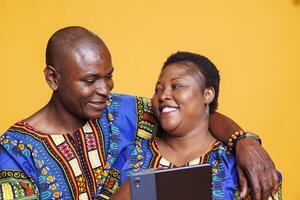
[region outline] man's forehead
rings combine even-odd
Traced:
[[[107,59],[104,57],[111,57],[107,52],[108,50],[103,41],[96,35],[84,28],[80,27],[67,27],[56,32],[50,39],[47,46],[46,57],[46,63],[56,68],[65,64],[65,62],[71,62],[75,60],[88,60],[92,61],[94,58],[94,61],[101,56],[102,58],[100,59]],[[102,56],[102,52],[106,52],[104,53],[109,56]]]
[[[86,61],[90,62],[94,62],[98,61],[102,57],[102,59],[105,59],[104,56],[101,56],[104,52],[105,50],[101,48],[96,46],[86,45],[83,44],[78,46],[77,47],[72,49],[70,53],[72,54],[72,58],[73,58],[78,62]]]
[[[77,62],[84,62],[82,61],[89,62],[97,62],[95,61],[105,62],[109,61],[110,63],[110,55],[109,51],[105,45],[101,45],[96,43],[94,43],[91,41],[79,41],[74,44],[69,45],[62,49],[64,55],[61,59],[69,59],[73,60]]]
[[[111,70],[112,72],[112,64],[110,54],[108,50],[108,49],[102,47],[100,48],[94,45],[95,46],[85,45],[80,45],[66,53],[62,60],[61,64],[59,65],[60,70],[65,72],[68,73],[77,74],[79,73],[83,75],[94,74],[106,74],[110,73]]]

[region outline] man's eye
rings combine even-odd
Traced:
[[[106,78],[108,79],[112,79],[113,75],[111,74],[109,75],[107,75]]]
[[[96,81],[93,79],[88,79],[84,81],[84,82],[88,84],[92,84]]]

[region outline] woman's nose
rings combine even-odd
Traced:
[[[170,99],[171,95],[169,89],[166,88],[162,90],[159,96],[159,98],[161,101],[165,100]]]

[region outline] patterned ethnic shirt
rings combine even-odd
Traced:
[[[138,113],[144,113],[139,105],[143,101],[147,101],[147,99],[139,98],[132,96],[116,94],[112,94],[107,102],[107,105],[101,117],[96,120],[90,120],[81,128],[73,134],[64,134],[56,135],[43,133],[23,121],[18,122],[9,128],[0,138],[0,199],[108,199],[111,195],[119,186],[119,172],[112,173],[111,167],[115,165],[121,151],[125,151],[128,146],[137,138],[139,133],[145,139],[149,139],[154,131],[154,117],[149,114],[150,123],[142,119]]]
[[[43,199],[108,199],[131,174],[149,168],[155,168],[163,166],[167,168],[174,166],[161,156],[154,140],[149,140],[160,131],[152,110],[150,100],[146,98],[119,94],[111,94],[101,117],[96,120],[90,120],[81,128],[73,134],[63,134],[57,135],[43,133],[23,121],[18,122],[9,128],[0,138],[0,199]],[[237,197],[238,193],[237,186],[237,179],[234,158],[221,143],[216,143],[208,153],[197,160],[188,164],[211,163],[213,171],[213,191],[215,199],[228,199],[223,197],[228,195]]]

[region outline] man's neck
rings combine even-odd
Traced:
[[[33,127],[38,130],[44,133],[51,134],[71,134],[73,133],[83,126],[87,121],[76,117],[62,108],[59,108],[62,106],[57,105],[54,101],[50,100],[50,102],[40,110],[28,118],[23,121],[25,121]]]

